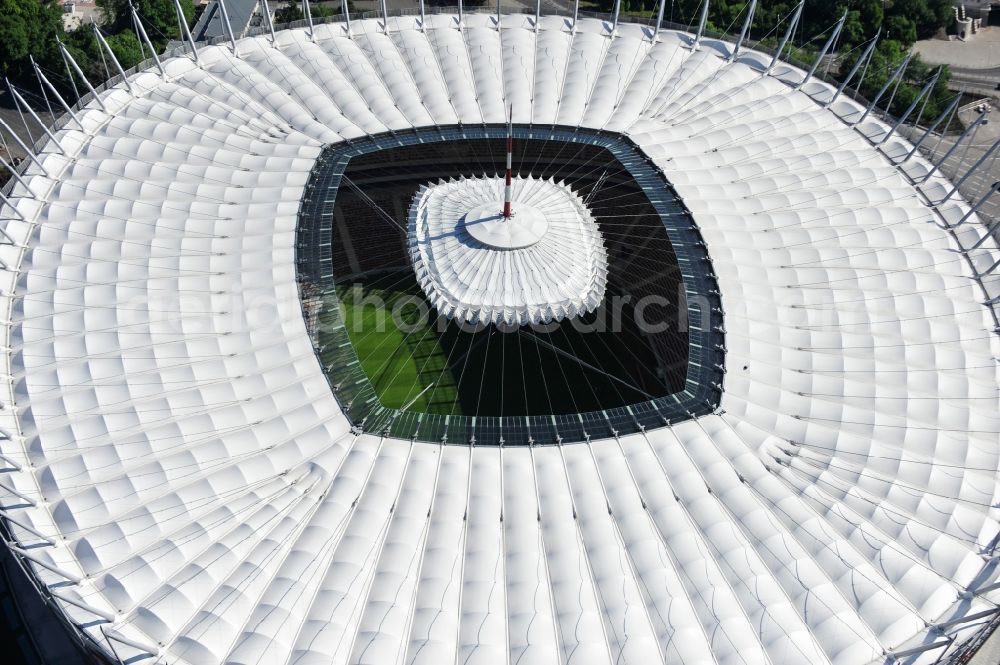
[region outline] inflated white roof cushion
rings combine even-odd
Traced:
[[[259,37],[199,48],[200,66],[182,54],[132,78],[135,97],[119,84],[64,125],[43,152],[48,178],[31,164],[1,215],[11,242],[0,243],[9,387],[0,412],[6,512],[35,574],[58,594],[57,606],[84,632],[125,659],[153,656],[172,663],[768,663],[881,663],[886,652],[970,634],[960,620],[940,632],[926,626],[991,609],[996,598],[967,593],[996,581],[985,557],[998,536],[998,413],[995,321],[982,301],[998,295],[996,278],[979,285],[963,252],[983,235],[975,218],[953,236],[943,225],[968,209],[958,198],[933,208],[890,159],[839,118],[858,109],[843,97],[828,111],[829,86],[817,81],[796,92],[802,73],[785,66],[761,77],[766,56],[749,52],[729,63],[727,45],[709,40],[692,53],[689,35],[623,24],[611,39],[606,22],[586,18],[571,32],[564,17],[505,16],[499,32],[491,15],[467,14],[461,31],[454,16],[403,17],[352,22],[352,38],[341,23]],[[490,448],[402,441],[352,431],[322,372],[302,319],[294,270],[296,216],[307,178],[324,145],[374,133],[424,126],[503,122],[511,104],[515,123],[558,124],[621,132],[661,168],[695,218],[712,258],[725,312],[726,376],[721,407],[712,415],[627,437],[561,446]],[[1000,256],[990,239],[968,257],[983,270]],[[938,174],[926,186],[948,191]],[[939,647],[913,657],[932,661]]]

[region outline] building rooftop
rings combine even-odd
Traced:
[[[193,39],[197,41],[204,41],[219,37],[228,37],[224,26],[222,12],[218,0],[212,0],[208,4],[191,31]],[[226,0],[226,9],[234,35],[239,38],[245,35],[258,8],[259,0]]]

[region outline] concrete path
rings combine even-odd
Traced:
[[[941,171],[952,180],[957,182],[1000,137],[1000,111],[994,106],[988,116],[987,123],[979,125],[940,167]],[[977,171],[964,182],[960,190],[966,200],[974,203],[987,193],[995,182],[1000,181],[1000,149],[998,149]],[[934,161],[941,159],[954,144],[959,134],[953,134],[939,139],[930,138],[923,144],[922,151],[925,157]],[[987,221],[1000,220],[1000,192],[986,202],[980,209],[980,215]],[[970,123],[979,115],[973,109],[961,113],[960,118],[964,124]],[[919,132],[915,132],[908,128],[905,132],[910,136],[919,136]]]
[[[969,665],[996,665],[1000,664],[1000,630],[994,630],[993,634],[986,641],[969,662]]]
[[[966,69],[987,69],[1000,67],[1000,27],[993,26],[984,29],[970,41],[932,39],[919,41],[915,44],[913,50],[921,55],[923,61],[930,64],[945,64]]]

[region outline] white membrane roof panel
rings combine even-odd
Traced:
[[[352,38],[341,23],[259,37],[199,48],[200,65],[183,54],[119,84],[70,119],[40,151],[45,171],[30,163],[0,211],[7,391],[0,417],[4,510],[21,555],[69,621],[106,651],[137,662],[205,663],[665,663],[862,665],[917,646],[970,636],[966,617],[997,606],[990,554],[999,532],[1000,426],[995,322],[983,301],[1000,295],[996,279],[973,279],[1000,258],[995,240],[986,239],[979,219],[948,230],[969,208],[957,197],[933,207],[886,152],[908,146],[900,139],[873,146],[889,128],[871,116],[858,131],[841,119],[860,116],[849,99],[824,108],[833,90],[822,81],[796,91],[802,73],[784,66],[762,76],[760,53],[729,62],[721,41],[690,50],[691,36],[665,30],[654,45],[647,29],[583,18],[573,32],[564,17],[503,17],[468,13],[460,31],[455,16],[402,17],[352,22]],[[620,131],[661,169],[693,216],[712,258],[724,308],[726,372],[721,408],[708,416],[630,436],[562,446],[483,448],[396,440],[352,430],[328,384],[307,333],[294,276],[297,213],[309,173],[325,145],[388,130],[503,121],[512,103],[516,121]],[[922,188],[941,194],[951,187],[938,173]],[[935,646],[905,662],[932,662],[944,649]],[[929,169],[918,155],[904,168]]]

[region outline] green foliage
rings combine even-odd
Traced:
[[[62,68],[61,59],[56,40],[63,35],[61,6],[53,0],[0,0],[0,15],[4,16],[0,23],[0,70],[17,85],[35,85],[35,77],[28,56],[32,54],[39,65],[46,69]]]
[[[29,59],[30,54],[68,102],[76,101],[76,93],[86,91],[79,80],[70,80],[57,40],[62,41],[91,84],[95,86],[117,73],[103,53],[89,23],[67,34],[62,28],[62,5],[55,0],[0,0],[0,12],[4,19],[0,21],[0,70],[17,86],[36,92],[38,84]],[[145,51],[133,29],[133,21],[127,0],[97,0],[107,19],[101,28],[110,47],[125,70],[129,69],[149,56],[148,46]],[[169,39],[177,38],[180,32],[173,0],[134,0],[146,30],[157,49],[162,50]],[[194,16],[193,0],[181,0],[181,5],[189,24]]]
[[[908,20],[913,26],[915,38],[925,39],[933,36],[939,29],[947,26],[953,14],[951,0],[893,0],[887,11],[887,16]],[[893,37],[910,45],[915,39],[907,41],[900,35],[893,35]]]
[[[109,77],[109,72],[105,71],[102,52],[91,28],[76,29],[67,35],[64,41],[67,49],[84,72],[88,80],[94,85],[101,83]],[[61,80],[63,90],[72,96],[74,89],[68,80]],[[60,61],[58,71],[65,71],[64,64]],[[78,87],[80,82],[76,81]],[[70,101],[69,96],[66,101]]]
[[[274,20],[275,24],[280,25],[305,19],[304,13],[298,3],[292,3],[276,10],[274,16]]]
[[[107,54],[100,46],[91,27],[83,27],[65,35],[64,44],[91,84],[95,86],[118,74]],[[108,36],[105,30],[105,39],[124,70],[128,70],[150,56],[148,47],[140,41],[130,28]],[[78,79],[71,82],[65,74],[65,63],[60,59],[53,71],[59,73],[53,75],[53,83],[61,88],[67,101],[72,101],[76,92],[85,93],[85,88]]]
[[[109,45],[124,70],[126,70],[137,65],[149,56],[148,49],[144,52],[139,40],[135,33],[131,29],[126,29],[119,33],[111,36],[106,39]]]
[[[179,39],[180,33],[174,0],[133,0],[150,40],[161,50],[170,39]],[[107,21],[103,27],[113,35],[134,27],[128,0],[97,0],[97,4],[104,11]],[[194,18],[194,0],[181,0],[180,3],[186,20],[190,26]]]
[[[917,29],[916,25],[912,19],[908,17],[894,14],[888,17],[885,22],[883,30],[885,37],[908,45],[914,43],[917,38]]]
[[[329,17],[340,13],[341,10],[325,4],[318,4],[314,6],[311,4],[310,9],[313,18],[320,18]],[[348,3],[348,11],[355,12],[352,3]]]
[[[858,10],[849,10],[840,37],[840,44],[854,45],[864,42],[867,30],[865,26],[867,25],[862,19],[862,13]]]
[[[275,11],[274,19],[275,25],[280,25],[306,19],[300,2],[293,2],[280,8]],[[310,12],[313,19],[319,19],[339,15],[342,11],[339,4],[335,5],[327,4],[318,4],[310,3]],[[348,2],[348,11],[353,14],[356,11],[352,2]]]

